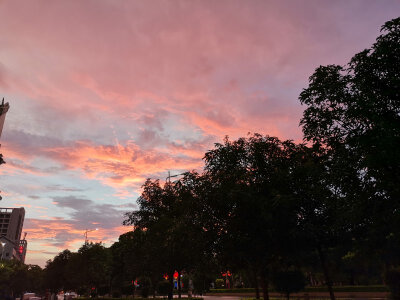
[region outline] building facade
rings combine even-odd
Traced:
[[[15,259],[24,262],[27,248],[27,242],[24,237],[21,241],[21,237],[25,214],[25,210],[22,206],[21,208],[0,208],[0,248],[1,260],[6,259]],[[6,114],[10,107],[8,102],[4,104],[4,97],[0,105],[0,138],[2,133],[3,128]],[[1,201],[1,195],[0,198]]]
[[[0,138],[2,132],[5,119],[6,113],[8,112],[9,108],[10,107],[8,102],[6,103],[4,103],[4,97],[0,106]]]
[[[24,262],[27,248],[27,243],[25,239],[21,240],[21,237],[25,214],[25,210],[22,206],[21,208],[0,208],[0,231],[1,259],[16,259],[20,261]]]

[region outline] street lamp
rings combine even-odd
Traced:
[[[177,177],[183,175],[185,175],[187,172],[179,174],[174,175],[170,175],[170,171],[168,171],[168,176],[166,178],[166,182],[171,183],[171,178],[173,177]]]
[[[97,228],[93,229],[90,229],[92,230],[86,229],[86,230],[84,234],[85,238],[85,245],[89,244],[88,243],[88,232],[96,231],[99,229]]]
[[[3,260],[3,256],[6,243],[5,242],[1,242],[2,248],[1,260]]]

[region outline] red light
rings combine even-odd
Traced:
[[[21,255],[23,252],[23,246],[19,246],[19,251]]]

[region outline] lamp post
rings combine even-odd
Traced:
[[[6,243],[5,242],[1,242],[2,248],[1,260],[3,260],[3,256]]]
[[[177,176],[185,175],[187,172],[174,175],[170,175],[170,171],[168,171],[168,176],[166,178],[166,182],[171,183],[171,178],[174,177],[179,177]]]
[[[87,229],[86,229],[84,234],[85,238],[85,245],[89,244],[88,243],[88,232],[96,231],[99,229],[98,228],[92,229],[91,230]]]

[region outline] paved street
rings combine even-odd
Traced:
[[[238,296],[203,296],[204,300],[238,300],[242,297]]]

